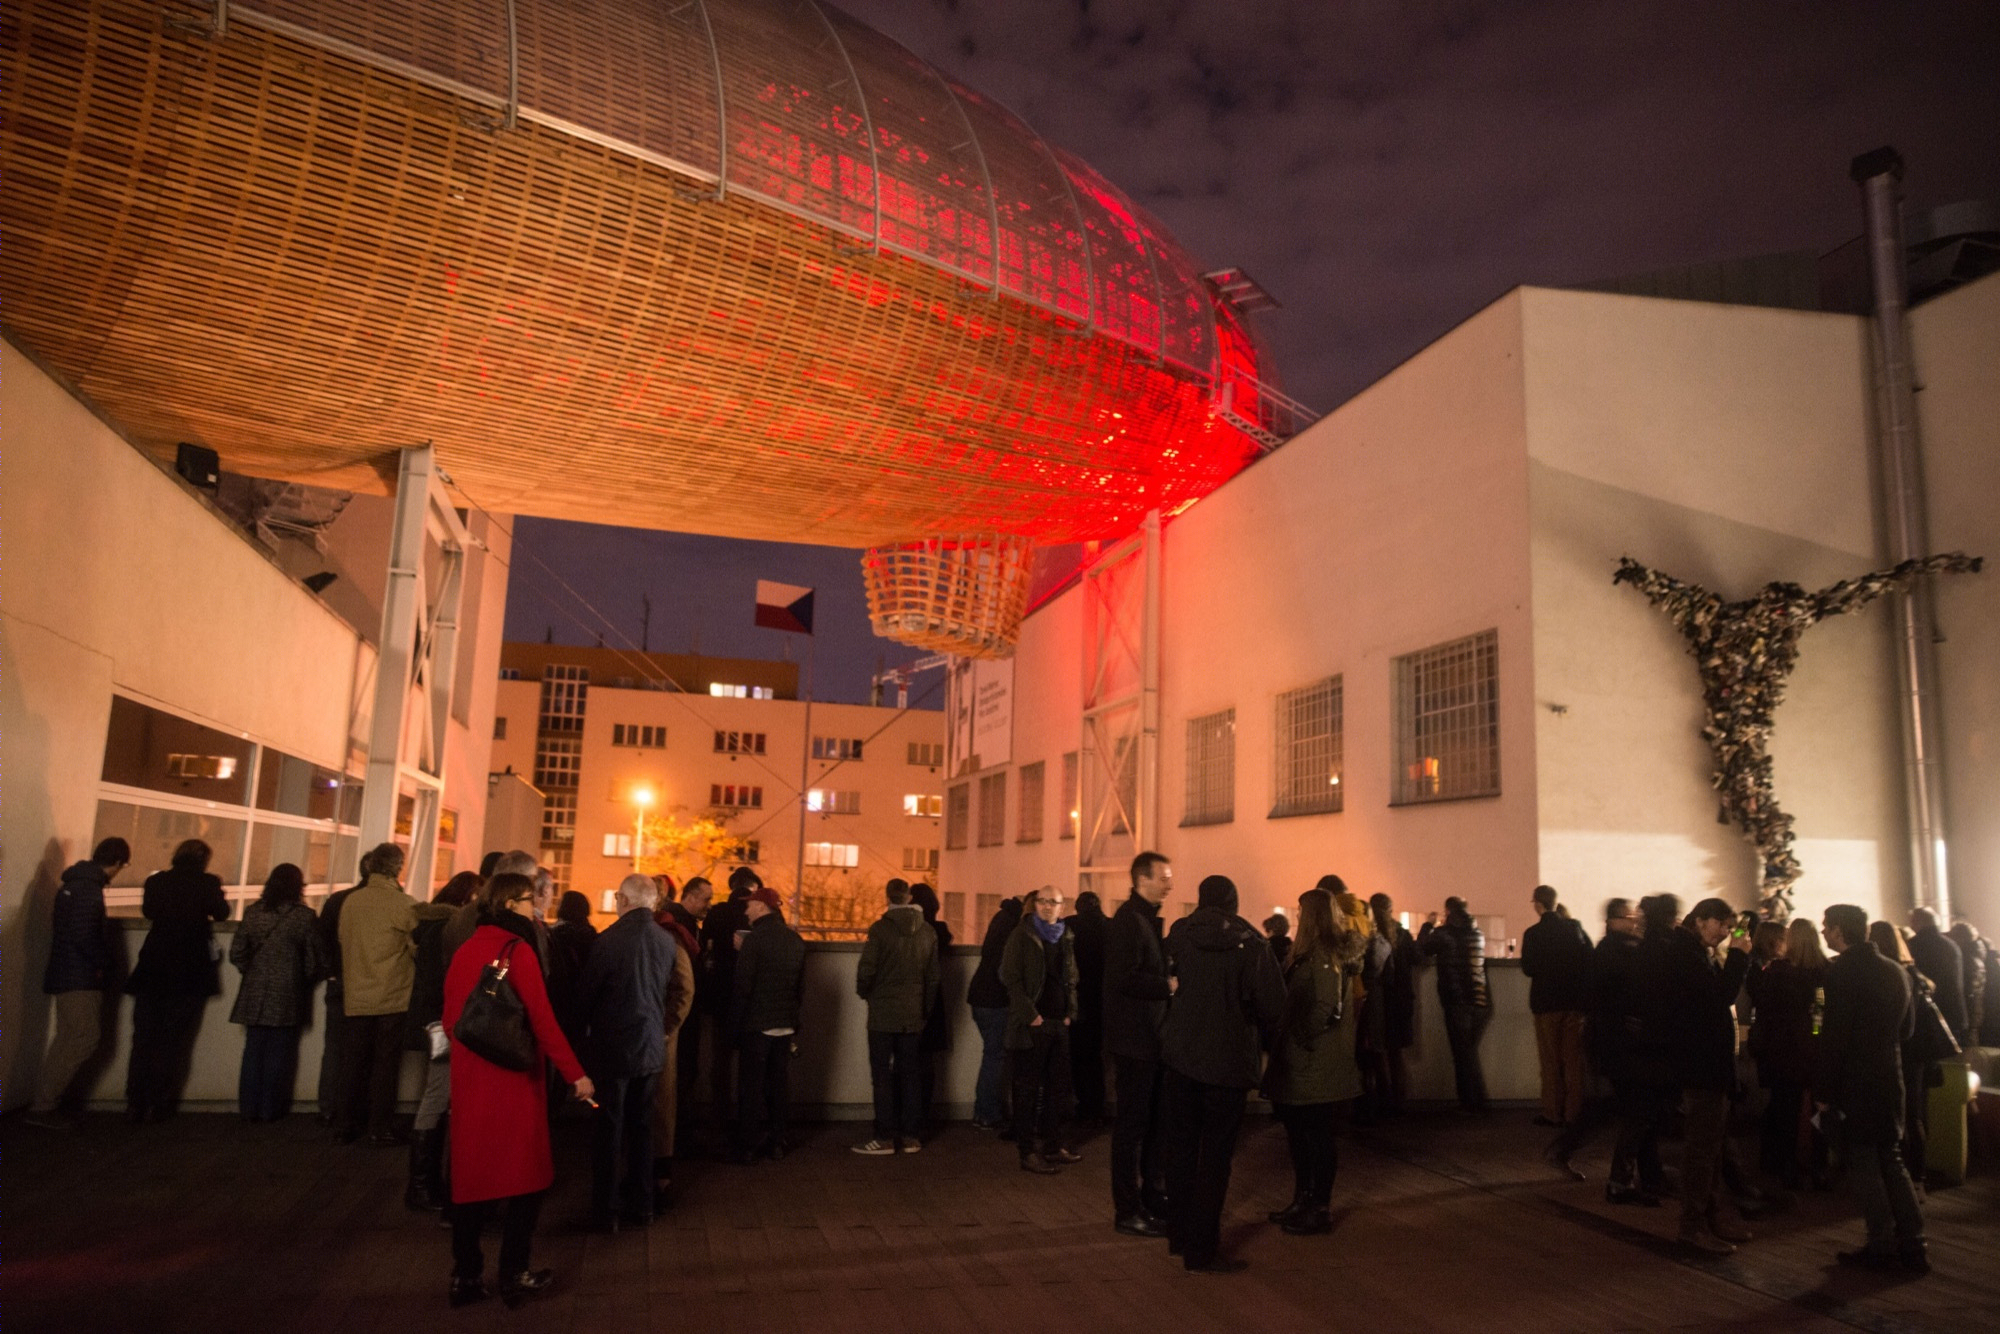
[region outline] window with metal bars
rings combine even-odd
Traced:
[[[1392,806],[1495,795],[1500,791],[1497,671],[1497,631],[1491,630],[1396,658],[1392,664],[1394,735]]]
[[[579,785],[582,745],[581,738],[565,736],[544,736],[537,739],[534,779],[535,786],[546,791],[553,789],[574,789]]]
[[[954,850],[965,849],[968,844],[970,816],[970,783],[958,783],[947,790],[945,848]]]
[[[1002,771],[981,777],[979,801],[979,847],[994,846],[1004,843],[1006,794],[1006,771]]]
[[[1021,767],[1019,771],[1017,842],[1026,843],[1040,842],[1043,838],[1045,795],[1045,762],[1038,761]]]
[[[1186,785],[1183,827],[1233,822],[1235,717],[1232,708],[1189,720],[1187,724]]]
[[[1059,839],[1071,840],[1076,839],[1080,820],[1078,786],[1078,752],[1067,752],[1062,757],[1059,831]]]
[[[582,731],[589,677],[589,670],[583,666],[550,664],[542,674],[539,727],[542,732],[578,733]]]
[[[1338,675],[1277,695],[1275,705],[1273,756],[1273,804],[1268,815],[1273,818],[1342,811],[1343,719],[1343,680]]]

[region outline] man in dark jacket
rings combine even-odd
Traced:
[[[1073,942],[1060,917],[1062,894],[1046,885],[1027,898],[1021,922],[1006,944],[999,975],[1008,997],[1006,1044],[1014,1061],[1014,1134],[1022,1170],[1046,1176],[1081,1158],[1059,1138],[1071,1091],[1069,1041],[1077,1006],[1077,978]]]
[[[1534,1019],[1539,1060],[1541,1105],[1535,1124],[1560,1127],[1578,1118],[1585,1093],[1584,1033],[1592,954],[1591,943],[1582,926],[1558,910],[1556,889],[1545,884],[1534,889],[1530,902],[1539,918],[1521,936],[1520,969],[1530,981],[1529,1006]]]
[[[1718,1214],[1718,1181],[1726,1148],[1729,1107],[1735,1086],[1736,1023],[1732,1007],[1748,972],[1750,937],[1727,902],[1710,897],[1697,903],[1679,927],[1646,939],[1636,962],[1642,1038],[1646,1056],[1658,1078],[1682,1088],[1685,1096],[1685,1154],[1682,1168],[1680,1241],[1691,1248],[1712,1255],[1727,1255],[1751,1234]],[[1727,940],[1726,962],[1718,966],[1713,951]]]
[[[1463,898],[1446,898],[1444,922],[1427,921],[1418,938],[1419,948],[1436,962],[1436,985],[1451,1051],[1457,1096],[1462,1111],[1482,1114],[1491,1109],[1478,1050],[1493,1013],[1486,974],[1483,934],[1472,920]]]
[[[1078,1008],[1070,1037],[1073,1086],[1077,1117],[1088,1124],[1102,1122],[1105,1111],[1105,1081],[1102,991],[1108,921],[1097,892],[1087,891],[1077,894],[1074,913],[1064,920],[1072,943],[1079,975]]]
[[[342,1114],[341,1067],[346,1022],[339,936],[339,921],[346,900],[366,884],[371,874],[369,855],[365,851],[359,858],[357,884],[330,894],[321,909],[317,923],[329,972],[324,989],[324,1023],[322,1056],[318,1084],[318,1119],[324,1124],[333,1125]],[[459,941],[451,941],[447,936],[446,959]]]
[[[104,993],[117,985],[115,957],[103,890],[130,861],[129,845],[123,838],[111,837],[100,841],[89,860],[76,863],[64,872],[53,903],[51,948],[42,990],[54,998],[55,1031],[43,1063],[38,1095],[23,1119],[44,1128],[69,1128],[72,1123],[61,1111],[72,1081],[101,1045]]]
[[[1003,1128],[1006,1124],[1005,1091],[1007,995],[999,979],[999,969],[1008,939],[1019,924],[1023,912],[1019,898],[1004,898],[986,928],[981,945],[980,960],[968,984],[966,998],[982,1040],[982,1055],[975,1087],[973,1126],[980,1129]]]
[[[1228,877],[1209,876],[1199,884],[1197,910],[1174,924],[1166,939],[1166,956],[1178,984],[1162,1031],[1163,1089],[1168,1124],[1166,1161],[1170,1208],[1170,1248],[1192,1273],[1232,1273],[1247,1267],[1247,1261],[1219,1255],[1219,1232],[1235,1144],[1249,1090],[1257,1085],[1261,1053],[1277,1034],[1287,1004],[1283,981],[1263,935],[1237,914],[1237,890]]]
[[[940,983],[937,937],[911,898],[908,882],[893,877],[886,883],[887,909],[869,929],[857,969],[856,992],[868,1005],[867,1031],[875,1118],[873,1137],[853,1147],[855,1153],[874,1156],[921,1150],[922,1070],[920,1044],[928,1009]]]
[[[760,1152],[778,1161],[788,1153],[789,1067],[801,1014],[805,947],[802,937],[783,920],[781,897],[773,889],[758,887],[744,903],[749,930],[736,961],[732,1013],[738,1026],[739,1084],[734,1161],[747,1165]]]
[[[650,877],[637,873],[624,877],[615,894],[619,918],[594,939],[574,985],[575,1011],[584,1029],[580,1058],[601,1100],[594,1116],[592,1222],[613,1231],[620,1225],[645,1226],[653,1217],[652,1107],[664,1060],[666,994],[678,947],[672,935],[653,920],[659,889]]]
[[[1976,1045],[1968,1027],[1964,962],[1958,944],[1940,931],[1935,915],[1929,909],[1919,908],[1910,913],[1911,934],[1907,945],[1918,970],[1931,980],[1935,989],[1934,999],[1942,1016],[1961,1046]]]
[[[745,904],[754,890],[763,887],[761,878],[747,866],[738,866],[729,873],[727,900],[711,907],[702,921],[700,935],[700,973],[696,990],[709,1016],[713,1041],[710,1069],[712,1113],[718,1126],[731,1124],[730,1103],[734,1087],[733,1070],[735,1050],[731,1039],[736,1028],[729,1011],[734,995],[733,975],[737,949],[737,933],[748,928]]]
[[[1167,1209],[1161,1141],[1160,1090],[1161,1086],[1160,1035],[1175,984],[1168,972],[1160,925],[1161,906],[1171,891],[1173,867],[1161,853],[1143,852],[1131,863],[1131,891],[1111,920],[1105,942],[1101,998],[1105,1048],[1113,1061],[1116,1086],[1116,1118],[1111,1139],[1111,1180],[1116,1230],[1129,1235],[1157,1236],[1165,1234]]]
[[[1905,1097],[1900,1048],[1915,1035],[1915,1018],[1908,975],[1893,961],[1884,958],[1866,938],[1868,915],[1856,905],[1836,905],[1825,910],[1822,931],[1828,950],[1836,956],[1825,972],[1823,1017],[1817,1044],[1817,1072],[1813,1083],[1823,1122],[1830,1112],[1838,1113],[1850,1183],[1866,1221],[1867,1243],[1859,1250],[1838,1254],[1841,1263],[1879,1269],[1898,1268],[1920,1274],[1929,1272],[1922,1210],[1899,1153]]]
[[[1609,1203],[1657,1205],[1664,1183],[1657,1148],[1658,1125],[1652,1111],[1661,1101],[1649,1096],[1634,1067],[1640,1004],[1635,983],[1637,959],[1643,933],[1643,916],[1629,900],[1615,897],[1606,904],[1605,932],[1592,954],[1586,998],[1586,1044],[1592,1066],[1611,1085],[1609,1112],[1617,1117],[1618,1131],[1605,1193]],[[1551,1149],[1551,1156],[1564,1166],[1594,1126],[1571,1126]]]

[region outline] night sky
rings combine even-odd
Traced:
[[[1861,230],[1849,160],[1884,143],[1904,153],[1910,208],[2000,197],[2000,9],[1995,0],[1604,0],[1600,3],[1178,0],[849,0],[842,6],[960,80],[1003,101],[1051,141],[1078,153],[1160,218],[1205,267],[1242,266],[1284,305],[1257,318],[1286,390],[1321,412],[1331,410],[1512,286],[1581,284],[1688,263],[1839,246]],[[636,644],[642,593],[653,598],[653,647],[766,657],[802,653],[803,640],[750,626],[754,582],[761,577],[820,588],[818,697],[861,702],[877,664],[919,656],[868,633],[857,552],[520,520],[508,617],[508,637]],[[612,623],[609,629],[554,582],[544,562]]]

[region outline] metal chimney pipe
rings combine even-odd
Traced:
[[[1903,161],[1894,148],[1884,147],[1853,159],[1850,175],[1861,188],[1873,302],[1881,508],[1887,555],[1896,562],[1929,556],[1929,539],[1907,315],[1908,300],[1906,254],[1901,218]],[[1932,909],[1948,926],[1950,901],[1947,868],[1933,595],[1930,576],[1924,575],[1892,593],[1898,686],[1901,704],[1906,796],[1915,905]]]

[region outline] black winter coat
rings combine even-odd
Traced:
[[[1022,910],[1017,901],[1010,901],[1003,904],[988,924],[981,945],[980,961],[968,985],[966,1001],[973,1008],[1004,1009],[1009,1005],[1006,990],[999,977],[999,971],[1008,939],[1021,920]]]
[[[1261,1052],[1276,1041],[1288,1003],[1283,980],[1264,936],[1246,920],[1215,907],[1202,907],[1174,924],[1165,941],[1166,958],[1178,985],[1162,1033],[1162,1058],[1171,1069],[1196,1082],[1219,1087],[1248,1089],[1258,1085]]]
[[[1416,1032],[1417,973],[1421,963],[1421,955],[1411,934],[1400,923],[1392,920],[1390,927],[1392,934],[1386,956],[1380,963],[1377,981],[1371,989],[1371,998],[1378,993],[1384,1001],[1383,1040],[1388,1051],[1404,1050],[1414,1045]]]
[[[768,913],[752,925],[737,958],[733,980],[735,994],[731,1012],[734,1017],[736,1040],[740,1043],[751,1035],[775,1029],[799,1029],[801,1017],[805,947],[802,937],[777,912]]]
[[[1417,941],[1422,951],[1436,960],[1436,985],[1440,1002],[1445,1005],[1490,1008],[1491,1000],[1486,974],[1483,934],[1465,912],[1454,912],[1439,926],[1427,928]]]
[[[1963,1046],[1969,1044],[1963,960],[1958,944],[1933,926],[1916,932],[1909,939],[1908,948],[1917,967],[1932,983],[1935,989],[1934,1000],[1947,1024]]]
[[[678,946],[671,933],[657,924],[647,908],[632,908],[598,935],[592,944],[576,985],[577,1012],[584,1024],[584,1041],[578,1056],[594,1080],[637,1077],[659,1072],[664,1064],[666,995]]]
[[[452,916],[419,918],[411,933],[414,950],[414,971],[411,997],[406,1016],[404,1043],[406,1049],[429,1052],[428,1024],[442,1021],[444,984],[450,960],[445,941],[447,930],[457,915],[455,911]]]
[[[220,993],[219,959],[214,951],[212,922],[226,920],[231,914],[218,877],[204,872],[174,868],[153,874],[144,882],[143,914],[152,924],[125,990],[132,994],[212,996]]]
[[[1530,980],[1529,1006],[1532,1014],[1587,1011],[1589,1000],[1592,946],[1585,929],[1578,923],[1551,910],[1524,931],[1521,938],[1520,969]]]
[[[53,904],[51,949],[43,981],[43,992],[51,994],[81,990],[104,990],[113,985],[114,954],[104,896],[109,877],[105,869],[86,859],[65,870]]]
[[[1905,1095],[1901,1047],[1916,1031],[1909,979],[1899,965],[1885,958],[1866,941],[1851,946],[1831,962],[1823,978],[1826,996],[1818,1047],[1814,1095],[1841,1110],[1847,1135],[1868,1142],[1895,1142],[1902,1136]]]
[[[1100,908],[1092,906],[1065,919],[1069,935],[1073,942],[1079,978],[1077,1025],[1092,1030],[1102,1022],[1102,995],[1109,921]]]
[[[1750,971],[1744,986],[1754,1011],[1748,1042],[1750,1052],[1757,1061],[1761,1081],[1767,1084],[1781,1081],[1803,1086],[1811,1081],[1814,1064],[1813,1005],[1825,974],[1819,969],[1800,967],[1781,957]]]
[[[1637,984],[1637,962],[1641,938],[1608,930],[1592,953],[1585,1040],[1595,1070],[1609,1080],[1621,1081],[1635,1075],[1634,1062],[1638,1052],[1641,1020]]]
[[[1748,951],[1728,949],[1725,962],[1718,967],[1709,949],[1685,926],[1648,936],[1640,947],[1637,964],[1643,1070],[1658,1083],[1689,1089],[1730,1091],[1736,1088],[1734,999],[1742,989],[1750,960]]]
[[[558,921],[550,931],[548,979],[548,996],[559,1025],[581,1056],[580,1042],[587,1019],[581,1008],[578,989],[586,962],[599,934],[595,926],[588,922]]]
[[[1160,909],[1134,892],[1115,911],[1106,934],[1100,993],[1106,1051],[1112,1056],[1138,1060],[1159,1060],[1161,1052],[1161,1037],[1171,993],[1166,957],[1161,935]]]
[[[737,954],[735,932],[749,927],[745,905],[749,896],[747,890],[740,896],[734,896],[724,902],[712,905],[702,921],[699,935],[700,955],[696,963],[698,975],[697,995],[710,1014],[719,1020],[726,1021],[734,992],[734,971]]]
[[[330,894],[321,907],[318,917],[323,955],[326,961],[326,977],[325,1000],[330,1006],[341,1004],[344,998],[344,989],[341,975],[342,953],[339,938],[339,920],[346,899],[362,886],[356,885]],[[456,945],[447,947],[447,964],[451,950]]]

